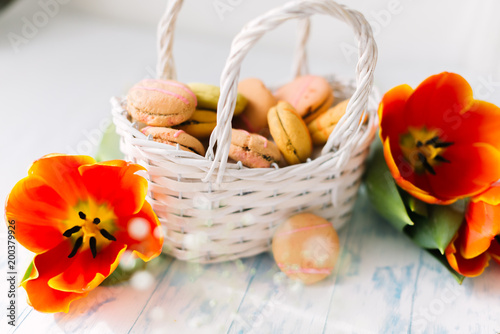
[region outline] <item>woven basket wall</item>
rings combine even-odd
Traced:
[[[364,169],[364,164],[376,127],[376,99],[372,92],[373,71],[376,63],[376,47],[370,27],[361,14],[329,0],[303,0],[286,4],[267,13],[248,23],[235,38],[221,80],[221,95],[218,106],[217,125],[210,139],[210,144],[205,157],[147,139],[127,117],[126,99],[119,97],[112,98],[112,114],[126,159],[145,166],[148,170],[149,190],[148,199],[165,229],[164,251],[179,259],[200,262],[218,262],[251,256],[269,250],[274,230],[283,220],[300,211],[312,212],[331,221],[334,227],[339,228],[349,220]],[[360,57],[356,70],[356,80],[349,82],[327,77],[333,88],[336,102],[351,98],[346,113],[337,126],[323,149],[305,163],[281,168],[247,168],[238,163],[227,162],[231,133],[231,121],[235,103],[241,63],[248,51],[263,34],[289,19],[300,19],[301,29],[294,68],[297,75],[305,72],[305,46],[309,30],[309,16],[317,13],[330,15],[346,22],[354,29],[358,43]],[[171,1],[159,26],[159,53],[158,78],[175,79],[172,53],[173,29],[182,1]],[[368,124],[361,124],[359,120],[368,115]]]

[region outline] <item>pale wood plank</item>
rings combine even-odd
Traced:
[[[77,332],[86,333],[127,333],[142,310],[162,282],[158,279],[164,276],[169,270],[173,261],[169,256],[161,262],[152,272],[156,279],[154,283],[145,290],[132,289],[129,282],[109,287],[98,287],[85,298],[74,302],[71,306],[69,313],[46,314],[35,311],[23,313],[20,317],[14,333],[73,333]],[[26,306],[24,289],[19,289],[18,306]]]
[[[407,331],[410,318],[412,299],[418,266],[418,257],[420,250],[412,244],[410,240],[396,231],[387,223],[378,217],[369,204],[366,198],[363,194],[357,203],[352,223],[351,237],[346,244],[343,253],[344,258],[337,280],[337,288],[333,291],[328,318],[323,333],[347,333],[351,332],[364,333],[401,333]]]
[[[336,287],[335,283],[338,273],[338,268],[342,267],[344,257],[341,253],[339,260],[339,265],[332,275],[320,282],[309,286],[305,286],[286,277],[276,265],[271,253],[262,255],[263,260],[257,271],[256,275],[235,315],[228,332],[230,333],[322,333],[328,314],[328,308],[331,296]],[[339,231],[339,236],[341,247],[348,241],[351,234],[352,224],[348,223],[344,228]]]
[[[243,260],[209,265],[203,265],[178,261],[174,262],[171,269],[163,279],[159,287],[141,313],[131,329],[130,333],[225,333],[229,325],[230,315],[236,310],[242,299],[248,286],[255,274],[255,270],[259,265],[262,259],[260,256]]]
[[[492,264],[480,277],[465,280],[463,284],[459,285],[438,262],[426,254],[422,258],[422,266],[416,287],[411,326],[411,333],[500,333],[500,305],[498,301],[500,296],[500,266]]]

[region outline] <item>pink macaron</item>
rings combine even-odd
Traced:
[[[127,97],[127,109],[133,118],[150,126],[173,126],[181,123],[189,119],[194,113],[197,103],[196,95],[185,85],[179,82],[171,80],[145,79],[133,86],[129,91]]]
[[[333,90],[327,80],[319,76],[308,75],[295,78],[294,80],[278,89],[275,93],[275,96],[280,100],[286,101],[291,104],[306,123],[310,122],[326,111],[327,111],[334,101]]]
[[[253,168],[268,168],[274,163],[278,163],[281,159],[281,154],[278,148],[274,142],[268,141],[265,137],[255,134],[250,133],[244,130],[232,129],[232,136],[229,154],[230,158],[236,161],[240,161],[245,166]]]

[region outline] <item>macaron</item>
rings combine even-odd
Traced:
[[[327,277],[333,270],[339,256],[340,251],[338,234],[330,222],[323,218],[311,213],[302,213],[291,217],[278,227],[273,237],[272,244],[272,249],[275,261],[282,272],[284,272],[288,277],[302,281],[305,284],[311,284],[319,281]]]
[[[282,157],[277,146],[266,138],[257,134],[252,134],[244,130],[236,129],[232,129],[232,135],[229,156],[232,160],[239,161],[245,166],[253,168],[268,168],[274,163],[278,163]]]
[[[162,127],[153,127],[149,126],[142,129],[141,132],[147,136],[151,135],[153,140],[159,142],[169,145],[176,146],[178,143],[181,150],[192,152],[203,156],[205,153],[204,147],[200,141],[194,137],[182,130],[175,129]]]
[[[283,100],[288,102],[296,109],[298,114],[308,123],[315,119],[329,108],[332,104],[334,100],[333,91],[327,80],[319,76],[307,75],[298,77],[292,81],[278,89],[275,94],[278,100]]]
[[[127,109],[133,118],[150,126],[171,126],[179,124],[190,118],[194,112],[197,104],[196,95],[185,85],[179,82],[171,80],[167,80],[145,79],[133,86],[129,91],[127,97]]]
[[[268,128],[267,117],[268,110],[277,104],[277,100],[269,89],[265,85],[262,81],[256,78],[250,78],[240,81],[238,88],[238,92],[245,96],[248,101],[247,107],[239,117],[240,120],[245,129],[253,133],[262,133],[263,129]]]
[[[345,114],[346,110],[349,100],[345,100],[330,108],[324,113],[308,124],[308,128],[312,138],[313,144],[317,145],[321,145],[326,143],[330,135],[342,116]]]
[[[216,112],[208,110],[204,110],[196,109],[194,113],[189,120],[182,123],[174,128],[180,129],[197,138],[201,139],[209,137],[216,125],[217,120],[217,116]]]
[[[217,111],[218,102],[220,95],[220,88],[217,86],[201,83],[191,83],[187,86],[195,93],[198,103],[198,109],[205,109]],[[238,94],[235,108],[234,115],[238,115],[242,113],[248,103],[246,98],[242,95]]]
[[[283,101],[279,101],[277,105],[269,110],[268,115],[268,119],[269,129],[275,142],[285,159],[290,165],[304,162],[312,155],[312,141],[307,126],[304,121],[297,113],[293,107],[287,102]]]

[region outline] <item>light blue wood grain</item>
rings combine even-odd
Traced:
[[[256,274],[235,315],[228,332],[233,334],[240,333],[322,333],[328,312],[330,297],[336,287],[335,282],[337,276],[336,272],[326,279],[314,285],[306,286],[288,278],[280,271],[271,255],[266,253],[260,256],[262,260]],[[343,245],[349,233],[350,227],[346,226],[338,235]]]
[[[337,286],[332,297],[326,326],[324,333],[339,332],[381,333],[390,332],[402,333],[407,331],[411,309],[411,301],[417,268],[413,255],[413,251],[418,255],[419,250],[406,238],[395,231],[387,224],[378,219],[372,209],[368,205],[365,197],[361,196],[356,206],[349,238],[344,249],[344,260],[337,279]]]
[[[33,310],[26,303],[24,290],[19,288],[18,305],[18,324],[15,333],[227,333],[233,334],[262,333],[457,333],[500,333],[500,275],[500,267],[493,263],[481,277],[466,280],[461,287],[437,261],[375,215],[362,196],[357,204],[353,219],[339,234],[343,248],[335,273],[320,283],[310,286],[297,285],[282,275],[268,253],[240,261],[209,265],[192,264],[168,258],[156,269],[154,285],[145,290],[136,290],[127,283],[109,288],[99,287],[85,299],[74,303],[68,314],[46,315]],[[5,269],[5,257],[1,257],[0,268]]]
[[[163,276],[169,269],[173,259],[167,258],[157,267],[153,273],[156,278],[153,284],[145,290],[139,290],[131,288],[128,282],[110,287],[99,287],[92,291],[86,298],[73,302],[68,313],[46,314],[35,311],[31,311],[32,307],[20,314],[18,324],[13,333],[104,333],[127,333],[161,282],[158,278]],[[26,306],[24,289],[19,289],[20,293],[17,301],[22,308]]]
[[[261,257],[253,257],[240,261],[223,263],[219,264],[203,265],[178,261],[174,261],[170,270],[163,278],[160,286],[149,301],[131,329],[131,333],[161,333],[166,331],[174,333],[225,333],[231,316],[236,310],[255,275],[255,269],[261,261]]]

